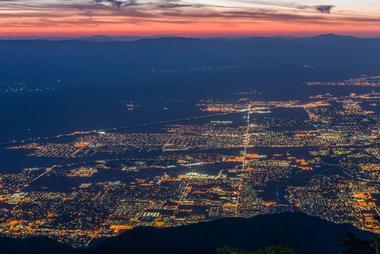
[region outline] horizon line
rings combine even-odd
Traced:
[[[258,35],[197,35],[172,35],[168,34],[146,35],[122,35],[124,34],[116,35],[99,34],[81,35],[20,35],[0,35],[0,40],[9,39],[13,40],[22,39],[49,39],[64,40],[68,39],[105,38],[111,38],[140,39],[150,39],[169,38],[200,39],[218,39],[229,38],[231,39],[248,38],[310,38],[326,36],[347,37],[362,39],[375,39],[380,38],[380,34],[378,35],[358,35],[339,33],[317,33],[315,34],[288,34]]]

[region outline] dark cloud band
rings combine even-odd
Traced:
[[[318,12],[323,13],[329,14],[335,6],[333,5],[319,5],[315,6],[315,8]]]

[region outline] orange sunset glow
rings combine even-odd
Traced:
[[[380,34],[380,10],[375,1],[369,1],[361,4],[356,1],[308,1],[307,5],[301,1],[289,2],[280,0],[270,3],[263,1],[235,1],[229,0],[219,1],[205,0],[193,1],[187,0],[177,1],[163,0],[159,1],[103,0],[45,0],[31,0],[25,1],[6,0],[0,2],[0,36],[69,36],[92,35],[138,35],[142,36],[157,35],[208,36],[239,35],[308,35],[326,33],[337,33],[364,36],[375,36]]]

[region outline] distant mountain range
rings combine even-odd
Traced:
[[[22,240],[18,239],[0,238],[1,254],[38,254],[43,253],[66,254],[103,254],[107,253],[118,254],[136,254],[214,254],[217,247],[228,246],[242,248],[248,250],[252,250],[275,245],[285,245],[294,249],[299,254],[337,254],[341,252],[338,242],[346,232],[351,232],[361,238],[365,239],[375,235],[359,230],[349,225],[332,223],[298,213],[277,215],[266,215],[254,217],[249,219],[231,218],[210,222],[201,223],[173,228],[166,228],[162,229],[143,227],[134,229],[114,238],[99,240],[92,246],[86,249],[73,249],[66,245],[59,244],[52,240],[39,238]]]
[[[285,87],[285,91],[311,80],[336,80],[366,74],[380,74],[380,38],[357,38],[348,36],[322,35],[321,36],[300,38],[284,37],[196,38],[163,37],[155,38],[123,37],[108,37],[102,36],[75,38],[32,38],[6,39],[0,40],[0,68],[2,75],[2,83],[22,82],[29,83],[48,82],[52,80],[74,80],[91,86],[127,88],[128,92],[140,90],[145,93],[147,89],[153,92],[191,92],[195,86],[201,85],[205,93],[228,88],[240,88],[256,86],[260,89],[271,90]]]
[[[40,36],[28,36],[24,37],[20,36],[14,37],[0,37],[0,40],[38,40],[57,41],[66,41],[70,40],[87,41],[133,41],[142,39],[147,38],[154,38],[167,37],[165,36],[150,37],[128,36],[112,36],[98,35],[94,35],[92,36],[68,37],[58,37],[50,36],[46,37]]]
[[[275,36],[271,37],[253,36],[246,36],[224,37],[223,36],[217,37],[179,37],[167,35],[147,36],[117,36],[97,35],[87,36],[65,37],[43,36],[15,36],[9,37],[5,36],[1,37],[0,35],[0,40],[40,40],[63,41],[71,40],[86,41],[133,41],[146,39],[169,38],[174,38],[201,39],[224,40],[233,40],[250,39],[261,38],[284,39],[300,40],[303,39],[326,38],[333,38],[356,39],[379,39],[380,37],[358,37],[346,35],[330,34],[320,34],[322,35],[310,36],[306,37],[294,36]]]

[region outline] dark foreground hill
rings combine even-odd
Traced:
[[[349,225],[340,225],[327,222],[316,218],[301,214],[284,214],[280,215],[270,215],[260,216],[249,219],[226,219],[174,228],[157,229],[153,228],[136,228],[117,237],[96,242],[90,249],[74,249],[47,239],[40,239],[18,240],[4,238],[0,239],[1,253],[8,254],[33,253],[82,254],[126,253],[153,254],[214,254],[217,247],[230,246],[252,250],[274,245],[285,245],[295,249],[298,254],[342,253],[337,243],[344,233],[351,232],[362,238],[368,238],[374,235],[367,232],[361,231]]]

